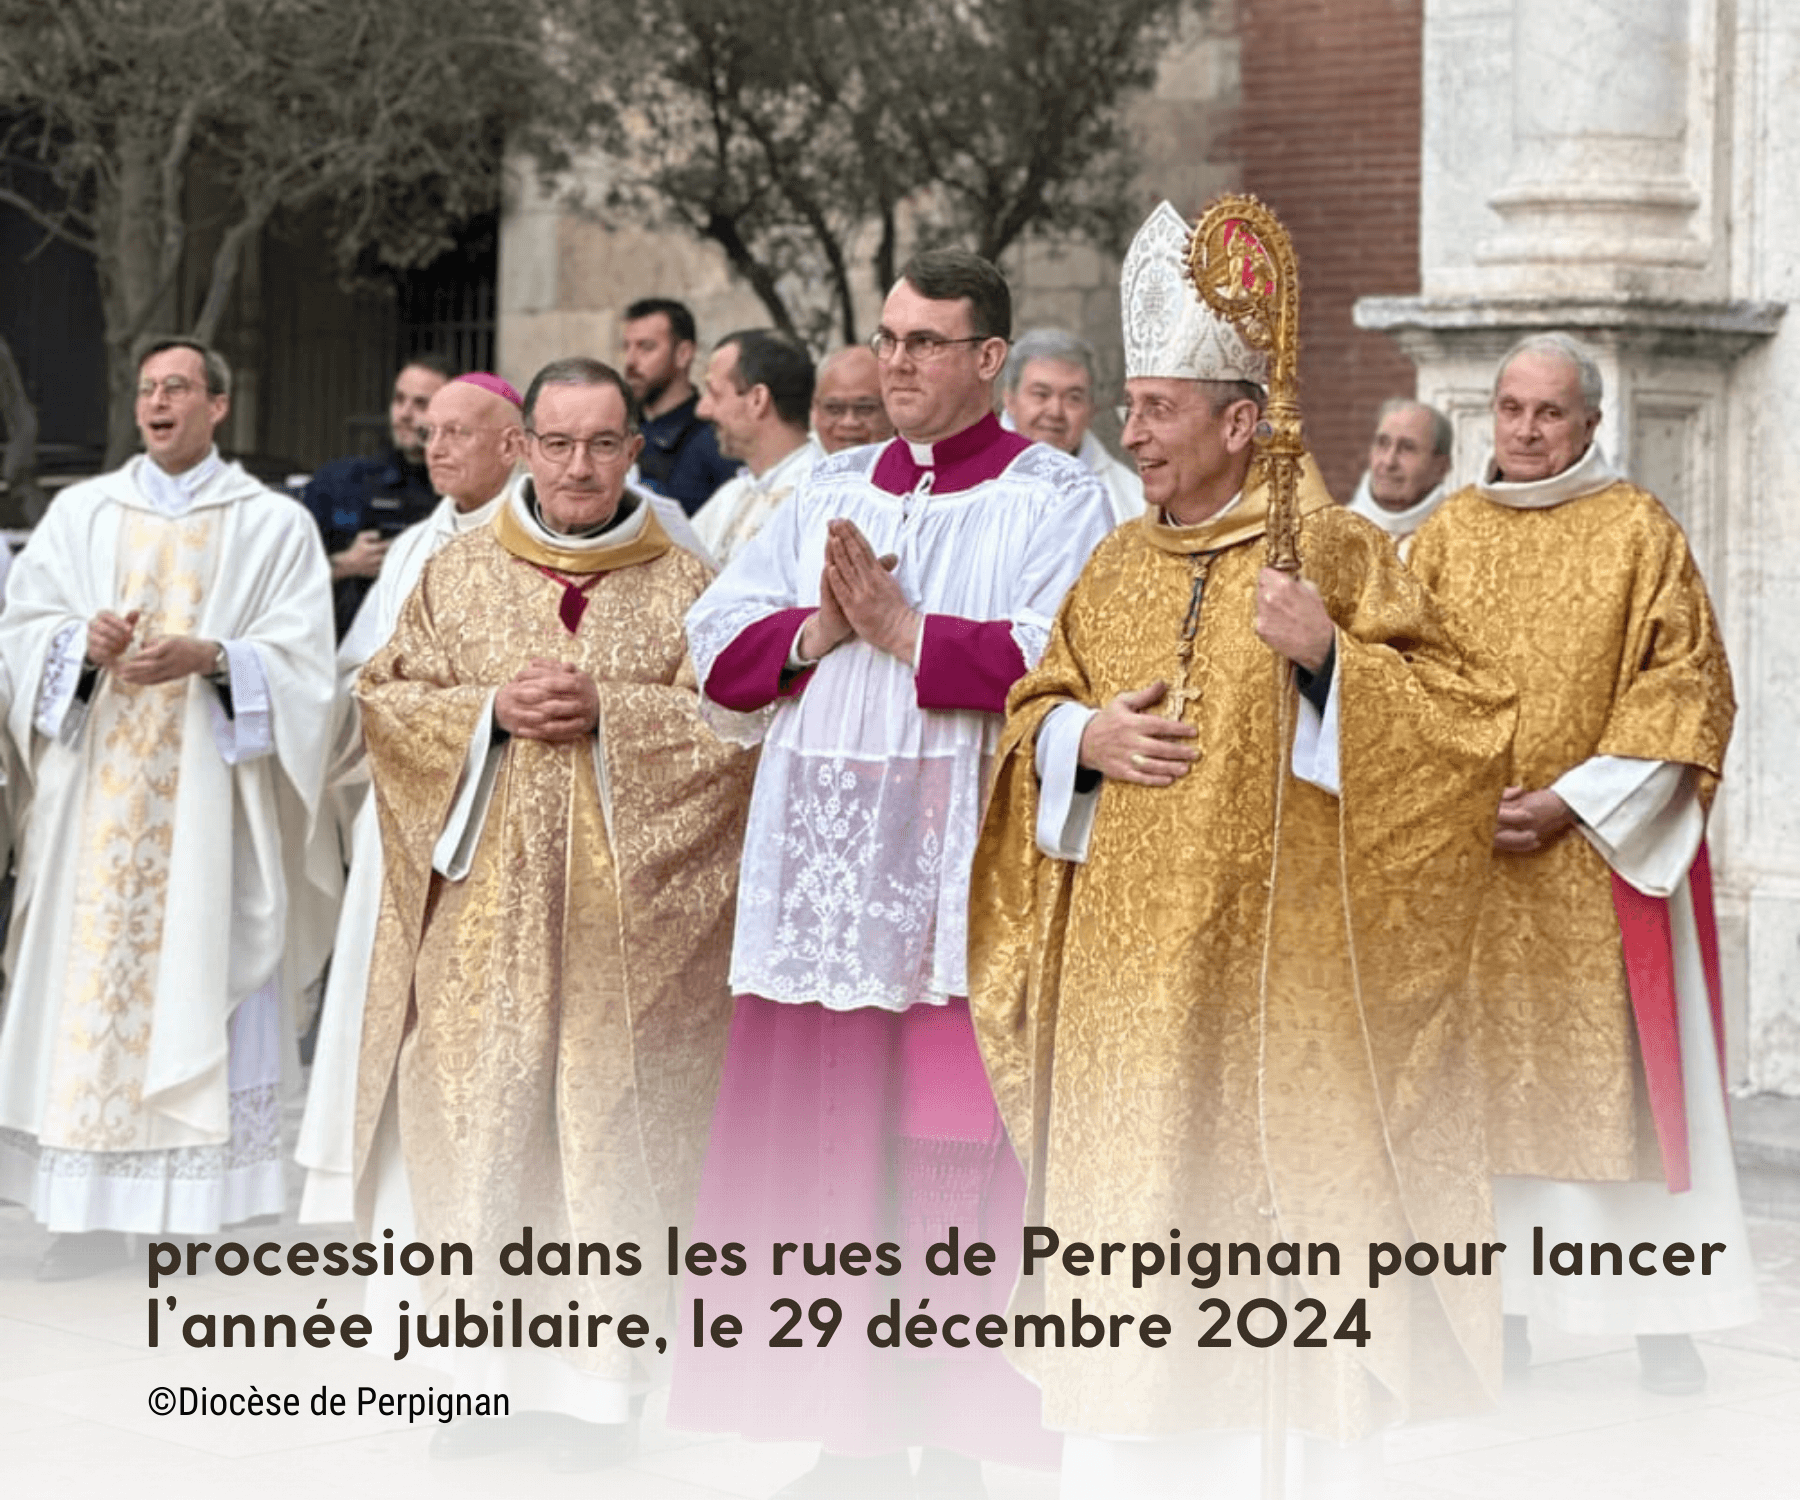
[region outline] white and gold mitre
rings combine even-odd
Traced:
[[[1125,378],[1150,377],[1252,382],[1263,387],[1268,385],[1268,356],[1251,348],[1233,325],[1205,304],[1188,273],[1191,228],[1171,203],[1163,201],[1138,230],[1125,257],[1121,278]]]

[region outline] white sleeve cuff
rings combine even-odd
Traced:
[[[86,717],[86,704],[79,705],[79,711],[71,715],[85,655],[86,625],[80,621],[71,621],[60,629],[53,639],[44,664],[34,722],[38,732],[49,738],[60,738],[67,746],[78,742]]]
[[[1341,652],[1332,674],[1323,715],[1303,693],[1298,695],[1298,713],[1292,759],[1293,772],[1297,778],[1315,786],[1333,796],[1342,795],[1339,755],[1339,693],[1343,674]]]
[[[1048,857],[1078,863],[1085,862],[1101,786],[1084,793],[1076,789],[1080,745],[1085,729],[1097,710],[1072,702],[1058,705],[1046,717],[1038,731],[1034,763],[1040,783],[1036,839],[1039,850]]]
[[[787,659],[785,669],[789,672],[798,672],[807,670],[817,665],[817,659],[807,659],[800,654],[800,642],[806,622],[803,618],[793,637]]]
[[[614,840],[613,811],[609,774],[605,750],[604,718],[605,708],[603,699],[596,723],[591,746],[597,793],[608,840]]]
[[[271,753],[274,747],[272,732],[272,708],[267,679],[257,648],[247,641],[224,641],[233,712],[227,716],[216,690],[207,684],[215,747],[227,765],[241,764]]]
[[[1644,894],[1664,898],[1673,895],[1697,852],[1706,827],[1693,768],[1682,763],[1597,755],[1570,769],[1551,786],[1576,815],[1581,833],[1620,877]]]

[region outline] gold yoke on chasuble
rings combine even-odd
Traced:
[[[1335,507],[1302,451],[1288,472],[1298,552],[1336,627],[1341,797],[1292,776],[1293,674],[1255,634],[1255,605],[1276,466],[1260,458],[1239,501],[1201,526],[1164,527],[1154,511],[1103,541],[1061,609],[1043,661],[1013,689],[974,869],[970,914],[971,1004],[996,1096],[1029,1180],[1026,1222],[1053,1226],[1065,1241],[1181,1243],[1336,1244],[1344,1274],[1301,1267],[1287,1294],[1290,1341],[1309,1317],[1294,1302],[1315,1296],[1327,1307],[1326,1345],[1268,1358],[1232,1333],[1231,1347],[1196,1347],[1213,1318],[1196,1304],[1215,1295],[1238,1307],[1270,1291],[1259,1274],[1196,1290],[1188,1276],[1079,1278],[1052,1260],[1021,1281],[1015,1307],[1033,1311],[1165,1314],[1175,1323],[1167,1348],[1027,1349],[1015,1357],[1042,1386],[1046,1425],[1096,1434],[1153,1436],[1265,1425],[1274,1385],[1289,1425],[1336,1440],[1483,1403],[1499,1378],[1498,1284],[1493,1278],[1401,1275],[1371,1292],[1362,1273],[1370,1242],[1480,1243],[1492,1236],[1466,967],[1513,719],[1512,693],[1491,658],[1458,639],[1376,529]],[[1037,849],[1037,737],[1047,715],[1064,702],[1096,707],[1180,670],[1198,557],[1210,555],[1186,670],[1184,711],[1201,758],[1168,788],[1104,781],[1084,863],[1050,859]],[[1372,1336],[1363,1347],[1328,1337],[1360,1296]]]
[[[597,550],[547,547],[505,518],[452,543],[432,558],[387,647],[372,660],[359,685],[388,869],[364,1029],[358,1104],[359,1196],[366,1210],[371,1139],[392,1088],[421,1240],[465,1242],[474,1250],[475,1278],[426,1278],[426,1311],[445,1311],[459,1295],[474,1309],[535,1289],[538,1311],[661,1315],[665,1287],[657,1276],[621,1277],[617,1266],[527,1286],[498,1272],[499,1251],[529,1225],[535,1240],[654,1245],[691,1211],[730,1014],[726,978],[738,857],[753,758],[716,740],[700,719],[680,621],[710,577],[701,560],[668,544],[652,514],[635,540]],[[533,656],[571,662],[594,677],[602,708],[596,737],[555,744],[514,737],[505,743],[467,877],[447,880],[430,868],[472,739],[494,693]],[[566,588],[539,568],[573,574],[602,572],[572,634],[560,616]],[[630,1353],[609,1341],[561,1356],[602,1376],[629,1376]]]
[[[1451,497],[1417,536],[1410,566],[1433,593],[1475,626],[1503,659],[1522,692],[1511,782],[1543,788],[1590,757],[1605,754],[1697,766],[1702,799],[1709,804],[1721,771],[1735,710],[1728,665],[1707,595],[1679,528],[1653,495],[1622,481],[1547,509],[1519,509],[1489,501],[1473,486]],[[1579,1180],[1663,1177],[1627,988],[1609,868],[1587,840],[1572,829],[1538,852],[1496,858],[1478,932],[1473,969],[1483,1020],[1490,1151],[1495,1172]]]
[[[46,1147],[99,1152],[141,1151],[165,1144],[149,1137],[155,1117],[142,1106],[158,980],[189,679],[142,687],[127,685],[108,673],[96,692],[84,739],[94,763],[82,809],[70,947],[40,1143]],[[131,507],[122,511],[117,590],[120,613],[141,610],[137,642],[194,632],[207,582],[214,577],[222,511],[206,506],[175,519]]]

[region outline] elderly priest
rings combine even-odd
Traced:
[[[1498,805],[1494,863],[1473,965],[1484,1022],[1496,1212],[1504,1237],[1523,1247],[1540,1227],[1546,1244],[1715,1243],[1722,1253],[1704,1276],[1533,1276],[1524,1257],[1507,1259],[1508,1368],[1528,1367],[1527,1314],[1580,1334],[1637,1335],[1643,1385],[1664,1395],[1696,1392],[1706,1379],[1691,1333],[1753,1321],[1758,1306],[1722,1091],[1720,987],[1705,826],[1735,713],[1729,665],[1704,582],[1680,527],[1657,498],[1626,480],[1594,441],[1601,414],[1601,373],[1586,349],[1563,333],[1530,336],[1502,358],[1494,388],[1494,460],[1482,482],[1454,494],[1416,536],[1411,566],[1438,596],[1479,624],[1516,677],[1522,700],[1511,785]]]

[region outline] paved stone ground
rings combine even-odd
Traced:
[[[112,1500],[357,1500],[364,1496],[411,1500],[522,1495],[610,1500],[705,1500],[709,1497],[767,1497],[812,1464],[814,1449],[804,1444],[760,1445],[669,1431],[661,1422],[662,1392],[652,1393],[639,1458],[625,1468],[587,1476],[551,1476],[531,1456],[503,1455],[456,1464],[433,1463],[426,1454],[433,1425],[373,1417],[157,1417],[148,1410],[148,1393],[158,1385],[311,1393],[323,1386],[353,1394],[360,1384],[392,1391],[424,1390],[430,1372],[393,1361],[382,1329],[364,1350],[176,1350],[146,1348],[147,1280],[139,1266],[85,1282],[42,1285],[31,1278],[47,1237],[19,1208],[0,1206],[0,1496],[58,1500],[100,1495]],[[1701,1340],[1711,1379],[1703,1395],[1659,1398],[1638,1390],[1631,1342],[1533,1333],[1537,1361],[1530,1376],[1481,1417],[1402,1430],[1387,1437],[1387,1500],[1608,1500],[1713,1500],[1800,1495],[1800,1222],[1763,1216],[1751,1222],[1764,1298],[1758,1323]],[[212,1275],[176,1284],[180,1315],[203,1310],[310,1313],[320,1294],[340,1317],[355,1309],[352,1283]],[[985,1474],[992,1500],[1055,1500],[1055,1477],[989,1465]],[[254,1232],[258,1239],[341,1238],[284,1225]]]

